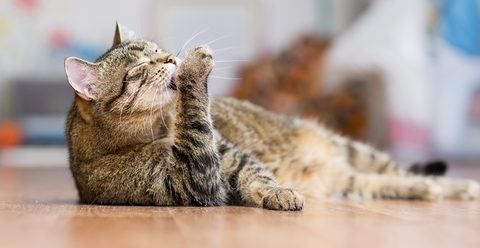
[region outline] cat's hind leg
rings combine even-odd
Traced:
[[[365,198],[383,198],[414,199],[427,200],[431,201],[441,199],[443,195],[443,189],[441,185],[429,178],[418,176],[411,176],[407,177],[384,174],[366,173],[355,173],[344,180],[342,184],[344,187],[344,193],[347,197],[354,198],[358,197]]]
[[[347,144],[347,152],[349,161],[356,170],[363,172],[368,172],[377,173],[385,175],[395,175],[410,178],[424,178],[434,181],[442,187],[444,192],[443,195],[446,198],[452,198],[468,200],[469,199],[474,199],[478,197],[480,193],[480,184],[473,180],[448,178],[441,176],[436,177],[434,176],[429,176],[419,175],[416,173],[409,172],[393,160],[389,154],[377,150],[372,147],[357,141],[349,141]]]
[[[480,184],[474,180],[464,179],[458,179],[443,177],[432,177],[439,185],[441,185],[444,191],[444,197],[449,198],[467,200],[472,200],[478,198],[480,193]]]
[[[345,197],[353,199],[386,198],[434,200],[442,198],[443,188],[432,179],[420,176],[405,176],[397,175],[359,172],[349,164],[346,158],[342,156],[336,156],[315,164],[302,163],[295,165],[283,165],[273,170],[279,181],[291,186],[298,188],[308,197],[320,199],[325,198],[330,198]]]
[[[313,122],[297,120],[297,135],[295,143],[300,145],[294,152],[301,161],[296,161],[296,166],[286,165],[271,169],[281,182],[291,182],[290,185],[297,187],[308,197],[321,198],[341,194],[342,189],[352,196],[356,194],[368,197],[406,198],[423,199],[438,199],[438,192],[443,190],[445,198],[472,199],[477,198],[480,190],[480,185],[473,180],[451,179],[443,177],[423,176],[408,171],[397,163],[388,153],[380,151],[367,144],[349,139],[336,134]],[[354,184],[347,182],[358,179]],[[354,190],[347,190],[354,186]]]
[[[397,175],[407,175],[408,171],[397,165],[388,153],[380,151],[371,146],[361,142],[352,140],[337,134],[314,122],[296,119],[296,137],[294,141],[298,146],[295,154],[302,154],[303,157],[310,157],[316,155],[323,157],[315,159],[318,161],[326,161],[325,158],[342,157],[354,170],[365,173],[373,173]],[[308,160],[306,164],[312,164]]]
[[[468,200],[477,198],[480,193],[480,184],[473,180],[448,178],[441,176],[436,177],[432,176],[425,176],[410,172],[406,170],[393,160],[389,154],[377,150],[372,147],[357,141],[349,141],[347,144],[347,152],[349,161],[355,169],[364,172],[371,172],[386,175],[391,175],[402,176],[408,178],[423,178],[434,181],[443,188],[443,196],[446,198],[452,198]]]
[[[293,188],[283,186],[279,184],[271,173],[265,169],[262,163],[246,152],[242,151],[232,143],[222,137],[218,144],[218,150],[220,154],[226,182],[225,184],[229,186],[232,200],[240,201],[244,205],[254,206],[274,210],[287,210],[291,211],[300,210],[304,207],[305,201],[303,196],[300,192]]]

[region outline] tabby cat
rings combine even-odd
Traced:
[[[66,75],[76,94],[68,116],[66,128],[69,150],[69,161],[81,202],[89,204],[109,204],[215,206],[227,204],[239,204],[277,210],[301,210],[305,205],[305,196],[319,199],[338,196],[352,198],[392,198],[434,200],[444,197],[472,199],[477,197],[480,189],[478,182],[416,175],[398,167],[388,154],[376,150],[367,145],[335,134],[314,122],[274,114],[250,103],[229,98],[209,98],[207,79],[214,65],[212,53],[207,46],[197,46],[188,51],[182,60],[166,52],[152,42],[128,38],[117,23],[113,46],[94,63],[71,57],[65,60]]]

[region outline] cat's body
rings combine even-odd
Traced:
[[[74,58],[68,58],[65,65],[68,79],[77,94],[69,114],[67,125],[71,169],[79,192],[80,200],[85,203],[157,205],[193,205],[210,206],[234,203],[280,210],[298,210],[304,207],[304,195],[313,198],[325,198],[333,196],[364,197],[378,197],[434,200],[443,196],[468,199],[478,197],[479,184],[469,180],[455,180],[443,178],[427,178],[409,173],[396,165],[387,154],[365,145],[334,134],[316,123],[277,115],[249,103],[229,98],[208,98],[207,78],[215,63],[208,47],[200,46],[190,50],[182,61],[163,51],[154,44],[143,40],[125,41],[118,27],[113,47],[94,64]]]

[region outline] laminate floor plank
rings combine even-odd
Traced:
[[[0,248],[20,248],[103,247],[125,248],[162,247],[273,247],[277,248],[290,247],[431,247],[480,247],[480,201],[469,201],[447,200],[433,202],[392,200],[328,200],[324,201],[307,200],[305,210],[293,212],[272,211],[242,206],[196,207],[115,206],[85,205],[77,203],[77,194],[68,169],[23,169],[0,166]],[[461,172],[476,176],[480,175],[480,170],[475,167],[469,172]]]

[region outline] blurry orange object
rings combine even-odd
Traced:
[[[11,146],[16,146],[21,144],[24,140],[24,132],[22,126],[18,121],[12,120],[5,120],[0,122],[0,147]]]

